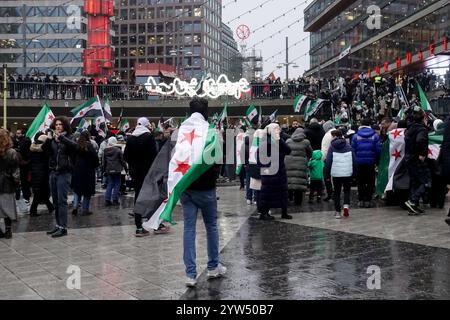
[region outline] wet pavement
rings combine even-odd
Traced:
[[[185,299],[189,300],[252,299],[450,299],[450,229],[444,222],[447,210],[430,210],[426,216],[410,217],[404,211],[394,208],[352,209],[350,219],[336,220],[333,216],[333,203],[307,204],[290,208],[294,220],[279,220],[280,215],[275,211],[276,221],[264,222],[257,219],[254,206],[246,206],[243,192],[237,187],[222,187],[218,189],[221,260],[228,268],[227,275],[222,279],[207,281],[206,276],[206,238],[203,223],[200,218],[198,224],[197,248],[199,279],[197,288],[188,290],[184,287],[184,267],[182,259],[182,234],[183,226],[181,208],[175,208],[174,217],[178,224],[173,226],[170,234],[140,238],[134,238],[134,220],[127,214],[132,211],[133,199],[131,194],[122,198],[121,208],[103,208],[104,199],[100,192],[93,200],[93,217],[69,217],[69,236],[61,239],[52,239],[43,232],[53,225],[53,217],[45,212],[45,207],[40,207],[42,216],[33,218],[23,214],[14,227],[15,233],[12,240],[0,240],[0,299]],[[81,272],[81,289],[67,289],[68,270],[70,266],[79,267]],[[380,272],[380,290],[367,287],[375,283],[367,269],[372,266],[378,267]]]

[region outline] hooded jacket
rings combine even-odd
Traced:
[[[107,174],[121,174],[122,170],[127,170],[127,163],[123,160],[123,156],[122,149],[119,147],[113,146],[109,146],[104,149],[104,152],[102,161],[103,167],[103,171]]]
[[[307,191],[307,180],[308,170],[307,166],[308,162],[308,158],[311,158],[312,154],[312,150],[310,142],[306,138],[303,132],[303,129],[297,129],[294,133],[291,138],[287,140],[287,144],[291,150],[291,153],[285,157],[285,161],[286,171],[288,178],[288,190],[296,190]]]
[[[356,175],[356,157],[351,147],[344,138],[339,138],[332,141],[331,146],[328,152],[326,163],[326,177],[338,178],[345,177],[351,177]]]
[[[356,160],[358,165],[375,165],[378,161],[381,151],[381,144],[379,135],[370,127],[361,127],[356,134],[352,137],[352,147],[354,151],[356,156]]]
[[[308,167],[310,171],[310,176],[311,180],[315,181],[319,180],[319,181],[323,180],[324,176],[324,171],[325,163],[322,158],[323,158],[322,152],[320,150],[316,150],[314,151],[313,152],[312,157],[308,164]]]

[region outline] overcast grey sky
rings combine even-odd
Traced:
[[[223,5],[227,5],[223,10],[223,20],[226,24],[231,20],[240,16],[240,18],[228,24],[234,32],[234,36],[239,45],[241,42],[236,35],[236,30],[238,26],[243,24],[249,26],[252,31],[250,38],[246,42],[248,48],[275,33],[272,39],[265,40],[263,43],[257,45],[256,49],[261,50],[264,61],[264,70],[263,75],[267,76],[274,70],[276,76],[285,79],[285,66],[281,69],[277,69],[277,65],[281,62],[286,62],[285,51],[268,61],[265,60],[285,49],[285,36],[289,37],[289,44],[293,45],[309,35],[303,31],[304,22],[303,19],[280,33],[278,31],[285,28],[299,19],[303,18],[303,9],[313,1],[308,0],[306,5],[304,0],[223,0]],[[290,78],[297,77],[309,68],[309,37],[289,50],[289,59],[290,61],[301,56],[296,62],[300,68],[294,68],[290,67],[289,74]],[[268,24],[269,22],[285,13],[287,14],[273,23]],[[254,30],[265,24],[267,24],[265,28],[253,33]],[[254,11],[252,9],[262,4],[267,1],[270,1]],[[243,14],[251,9],[252,13]],[[297,10],[290,10],[298,6]]]

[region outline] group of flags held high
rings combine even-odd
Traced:
[[[295,113],[300,113],[303,108],[305,111],[304,113],[305,121],[308,121],[311,116],[312,116],[322,108],[327,100],[321,99],[320,98],[316,99],[312,99],[309,97],[305,95],[301,95],[297,96],[294,102],[293,109]]]

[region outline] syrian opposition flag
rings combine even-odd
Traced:
[[[190,118],[183,122],[178,133],[177,143],[172,157],[169,164],[167,187],[167,191],[168,197],[155,212],[150,220],[142,226],[147,230],[157,230],[162,222],[168,222],[173,224],[172,217],[172,212],[184,191],[215,164],[216,160],[221,160],[223,156],[221,146],[217,132],[214,127],[204,120],[202,115],[198,113],[194,113]]]
[[[220,116],[220,125],[222,126],[225,122],[226,120],[227,122],[228,115],[227,108],[227,104],[226,102],[223,110]]]
[[[388,191],[393,191],[394,175],[399,165],[404,158],[405,154],[405,129],[395,129],[389,132],[389,138],[383,145],[380,161],[379,169],[379,173],[377,183],[377,194],[381,195]]]
[[[127,118],[123,118],[125,119],[122,119],[118,127],[119,131],[126,132],[130,127],[129,122]]]
[[[106,120],[104,116],[102,115],[100,116],[99,116],[95,119],[95,123],[96,129],[99,135],[103,137],[106,137],[106,128],[107,128],[106,124]]]
[[[246,133],[242,132],[238,134],[236,138],[236,175],[239,175],[241,172],[242,168],[245,163],[245,158],[244,160],[245,154],[243,156],[241,153],[243,149],[243,146],[245,142],[245,134]]]
[[[113,119],[113,118],[111,110],[111,103],[108,97],[107,97],[104,103],[104,107],[103,105],[104,111],[104,115],[106,119],[107,123],[111,123]]]
[[[419,83],[417,83],[420,99],[420,103],[421,107],[424,112],[428,112],[426,111],[432,112],[432,109],[430,104],[427,98],[425,93]]]
[[[72,119],[71,124],[73,126],[78,126],[78,125],[81,120],[82,119],[87,117],[96,118],[101,116],[104,117],[103,112],[103,110],[100,102],[98,96],[91,99],[85,103],[75,108],[70,111],[74,116]]]
[[[278,110],[275,111],[275,112],[271,114],[269,118],[270,118],[271,123],[275,122],[276,120],[276,118]]]
[[[264,131],[264,130],[259,129],[255,131],[253,138],[252,144],[249,151],[249,163],[252,164],[257,164],[257,153],[259,149],[262,137],[263,137]]]
[[[257,108],[253,105],[251,105],[248,109],[246,113],[246,116],[249,121],[252,122],[253,119],[257,116],[258,116],[258,112]]]
[[[443,135],[429,135],[429,147],[428,158],[430,159],[437,160],[440,154],[441,148],[441,146],[443,142]]]
[[[268,78],[272,81],[275,81],[276,79],[276,77],[273,71],[269,76]]]
[[[293,108],[295,113],[299,113],[304,106],[306,106],[307,103],[309,99],[308,96],[304,95],[298,95],[294,102]]]
[[[323,107],[325,100],[322,99],[318,99],[313,102],[308,102],[307,107],[305,111],[305,121],[308,121],[309,117],[310,117],[316,113],[317,111]]]
[[[39,132],[44,132],[49,128],[53,121],[55,117],[49,106],[45,103],[36,117],[33,121],[26,134],[27,137],[34,141],[34,139],[35,135]]]
[[[399,112],[397,116],[398,119],[399,117],[399,120],[404,120],[405,114],[405,107],[402,107]]]
[[[91,124],[91,121],[89,119],[83,118],[80,122],[77,128],[78,129],[85,129],[87,130]]]

